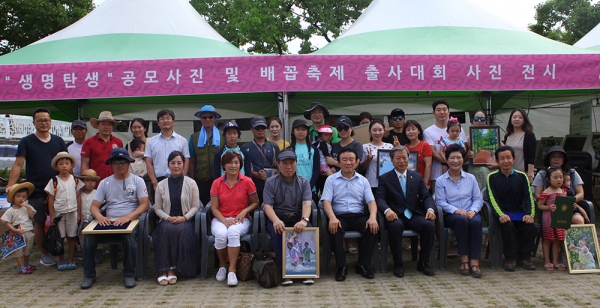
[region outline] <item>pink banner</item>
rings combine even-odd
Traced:
[[[579,54],[575,55],[428,55],[408,56],[398,55],[376,56],[324,56],[302,55],[153,60],[19,65],[0,65],[0,101],[41,100],[186,95],[224,93],[338,91],[474,91],[590,89],[600,87],[600,54]]]

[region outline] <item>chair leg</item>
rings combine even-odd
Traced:
[[[328,237],[328,234],[324,234],[323,239],[323,245],[322,254],[323,252],[322,261],[321,271],[324,275],[328,275],[329,271],[328,271],[330,266],[331,256],[331,249]]]
[[[113,245],[109,245],[110,256],[111,262],[111,267],[113,270],[118,268],[118,257],[119,245],[111,244]]]
[[[447,264],[448,244],[449,232],[446,230],[442,230],[439,232],[444,232],[443,236],[440,237],[439,246],[440,271],[441,270],[445,270]]]
[[[201,248],[202,252],[201,259],[201,279],[206,280],[207,276],[208,255],[208,251],[209,243],[204,243]]]

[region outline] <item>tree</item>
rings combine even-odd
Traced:
[[[288,43],[296,39],[302,40],[300,53],[309,53],[315,50],[309,39],[313,36],[320,36],[329,42],[334,38],[340,35],[341,31],[347,27],[358,18],[364,9],[370,4],[372,0],[340,0],[336,1],[324,0],[266,0],[262,1],[248,0],[190,0],[193,7],[207,19],[208,23],[227,40],[238,47],[247,48],[248,52],[284,54],[289,52]]]
[[[600,22],[600,3],[592,4],[591,0],[549,0],[536,6],[536,24],[529,24],[529,29],[534,32],[543,36],[571,45],[575,43],[584,36]]]
[[[0,55],[11,52],[34,42],[66,27],[77,21],[91,11],[94,7],[92,0],[0,0]]]

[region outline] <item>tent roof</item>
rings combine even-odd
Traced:
[[[336,40],[313,54],[560,54],[588,53],[590,52],[548,39],[521,28],[479,7],[468,0],[445,1],[441,0],[374,0],[353,25]]]
[[[60,31],[14,52],[0,57],[0,64],[61,63],[167,59],[249,55],[229,43],[208,24],[186,0],[126,0],[107,0],[79,21]]]
[[[600,24],[596,26],[577,42],[572,46],[574,46],[580,48],[590,49],[591,50],[600,51]]]

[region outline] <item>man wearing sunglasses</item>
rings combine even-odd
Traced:
[[[320,126],[325,125],[325,121],[329,116],[329,112],[327,108],[323,105],[317,102],[314,102],[309,109],[304,111],[304,115],[305,119],[312,121],[312,125],[309,128],[308,136],[310,144],[314,144],[318,139],[318,130]],[[334,126],[333,131],[333,138],[331,142],[332,144],[340,141],[336,128]]]
[[[188,171],[188,176],[194,179],[198,185],[201,202],[205,205],[210,201],[210,190],[213,180],[220,175],[214,174],[214,155],[224,144],[224,139],[215,125],[215,121],[222,117],[212,105],[205,105],[194,115],[200,119],[202,126],[200,131],[196,132],[190,136],[188,145],[190,157]]]
[[[383,140],[384,142],[392,144],[395,146],[400,145],[405,145],[409,143],[409,141],[403,133],[403,127],[406,119],[405,116],[405,112],[399,108],[394,108],[391,112],[388,118],[389,123],[392,125],[392,129],[385,133]]]
[[[252,179],[256,187],[260,204],[263,202],[263,192],[267,178],[267,174],[264,168],[276,168],[276,158],[280,151],[278,146],[276,143],[266,140],[266,136],[267,122],[265,118],[260,116],[258,117],[254,117],[251,121],[252,132],[254,136],[253,141],[244,144],[241,148],[251,161],[252,167]]]

